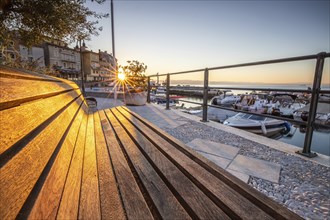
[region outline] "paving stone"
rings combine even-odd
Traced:
[[[281,167],[279,164],[274,163],[262,160],[244,156],[242,155],[237,155],[235,159],[233,161],[229,166],[228,168],[245,174],[255,176],[278,184]]]
[[[250,176],[246,174],[233,170],[230,169],[226,169],[226,171],[227,171],[238,178],[242,180],[243,182],[248,183]]]
[[[237,154],[239,150],[239,148],[220,143],[207,140],[205,140],[197,138],[187,144],[190,146],[194,149],[200,151],[207,153],[208,153],[222,157],[228,159],[232,160]]]
[[[211,161],[220,167],[224,169],[228,166],[231,161],[231,160],[221,157],[213,155],[208,153],[197,151],[196,152],[198,153]]]

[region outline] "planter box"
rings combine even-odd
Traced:
[[[124,101],[126,105],[133,105],[138,106],[145,105],[147,100],[147,92],[140,92],[136,93],[126,93],[125,96]]]

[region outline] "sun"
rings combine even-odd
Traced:
[[[122,72],[118,73],[118,76],[117,76],[120,81],[125,81],[126,76],[125,73],[120,73]]]

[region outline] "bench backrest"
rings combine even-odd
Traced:
[[[61,155],[60,166],[66,167],[70,163],[75,144],[79,137],[85,138],[84,131],[79,132],[81,126],[85,126],[87,119],[88,107],[77,85],[70,81],[49,76],[41,75],[34,73],[27,73],[3,67],[0,67],[0,83],[1,87],[0,100],[0,189],[0,219],[10,219],[14,218],[31,204],[27,201],[32,201],[37,198],[27,198],[36,195],[41,185],[46,181],[45,177],[49,170],[56,162]],[[54,174],[53,178],[60,178],[62,173]]]

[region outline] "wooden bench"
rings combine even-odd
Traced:
[[[55,78],[22,72],[0,67],[0,80],[1,90],[0,109],[0,219],[26,218],[37,219],[166,219],[300,219],[300,217],[268,198],[198,154],[186,146],[125,107],[102,110],[89,109],[77,85],[69,81]]]

